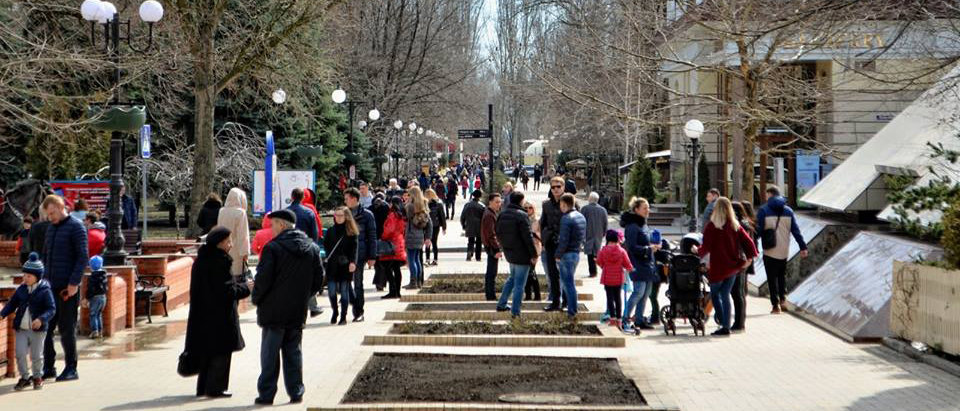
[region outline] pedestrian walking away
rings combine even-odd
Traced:
[[[575,270],[579,260],[583,242],[586,235],[586,221],[582,214],[575,209],[575,198],[573,194],[567,193],[560,196],[560,208],[563,213],[557,237],[557,245],[555,256],[559,270],[560,281],[567,299],[567,315],[572,318],[577,314],[577,292],[574,281]]]
[[[405,240],[405,233],[407,226],[407,215],[401,198],[395,196],[390,199],[390,208],[381,238],[381,243],[389,244],[393,253],[381,254],[378,260],[384,264],[384,277],[388,286],[388,293],[382,298],[387,299],[400,297],[401,267],[407,263],[407,256]],[[380,243],[377,245],[379,251]]]
[[[710,292],[716,314],[720,321],[721,327],[711,335],[718,336],[725,336],[730,334],[731,322],[731,305],[730,296],[736,277],[740,271],[744,270],[750,265],[758,253],[754,245],[753,240],[737,220],[729,199],[722,196],[717,199],[709,221],[704,230],[703,237],[703,243],[697,250],[698,255],[702,258],[709,255],[710,259],[707,276],[710,284]]]
[[[423,193],[419,187],[414,187],[409,190],[410,198],[406,205],[407,225],[405,232],[405,240],[407,255],[407,264],[410,275],[410,282],[405,288],[412,289],[417,289],[421,287],[424,280],[423,271],[423,253],[424,245],[430,245],[433,228],[433,224],[429,214],[429,207]]]
[[[207,198],[198,214],[197,223],[201,230],[201,235],[205,235],[209,233],[212,228],[217,225],[219,217],[219,211],[222,207],[222,202],[220,196],[216,193],[209,193]]]
[[[447,227],[446,220],[447,220],[445,207],[441,202],[437,194],[434,190],[430,189],[426,191],[426,197],[428,201],[429,214],[432,222],[432,229],[430,239],[430,244],[426,248],[426,256],[425,260],[429,260],[430,253],[433,252],[433,257],[429,265],[436,266],[439,253],[439,237],[441,230],[445,236]]]
[[[481,227],[481,239],[486,250],[487,254],[487,262],[484,280],[484,287],[485,299],[488,301],[496,300],[496,289],[495,285],[498,268],[498,261],[502,256],[501,247],[495,231],[497,216],[500,210],[502,203],[502,198],[500,194],[492,193],[488,197],[487,206],[482,218]]]
[[[354,322],[362,322],[364,318],[364,312],[365,298],[363,285],[365,268],[374,268],[376,264],[378,231],[377,220],[373,213],[362,205],[362,193],[352,188],[345,191],[344,196],[345,204],[351,211],[359,232],[356,263],[356,268],[353,274],[353,286],[349,295],[352,308]]]
[[[763,256],[764,268],[767,274],[768,286],[772,307],[771,314],[778,314],[786,310],[786,267],[789,254],[789,246],[791,234],[800,247],[800,256],[805,259],[808,255],[807,246],[797,223],[795,215],[792,209],[786,205],[786,199],[780,195],[778,187],[770,186],[766,191],[767,203],[758,210],[756,218],[757,223],[756,231],[763,249]]]
[[[520,317],[526,283],[529,277],[529,272],[537,260],[538,256],[533,237],[527,212],[523,209],[524,197],[523,192],[513,192],[509,198],[509,203],[499,216],[496,222],[495,229],[503,254],[510,266],[510,276],[504,284],[497,306],[497,311],[505,311],[509,309],[513,318]],[[507,301],[512,294],[512,306],[507,307]]]
[[[311,296],[315,296],[322,286],[324,272],[319,248],[304,232],[294,229],[297,216],[291,210],[279,210],[269,214],[276,237],[266,245],[258,265],[251,301],[257,306],[257,323],[262,328],[260,361],[261,371],[257,386],[259,395],[254,403],[260,405],[272,404],[277,391],[277,382],[280,373],[281,357],[286,391],[292,403],[300,403],[305,391],[302,376],[303,360],[301,350],[302,331],[306,320],[308,302]]]
[[[458,185],[453,176],[446,177],[446,183],[444,199],[445,210],[446,214],[450,220],[454,219],[456,201],[458,192]]]
[[[200,248],[191,270],[190,302],[184,351],[193,363],[198,365],[199,372],[196,388],[196,396],[221,397],[230,397],[229,382],[232,354],[246,347],[240,329],[237,302],[249,296],[253,285],[251,280],[239,280],[231,274],[232,259],[229,252],[234,243],[229,229],[217,226],[209,231],[204,244]]]
[[[731,327],[731,332],[741,332],[745,330],[746,310],[747,282],[748,275],[755,275],[754,265],[752,264],[745,270],[740,271],[736,277],[731,294],[733,301],[733,324]],[[733,200],[732,204],[734,212],[738,221],[750,236],[755,248],[758,246],[753,212],[752,207],[747,203]]]
[[[247,214],[247,197],[245,193],[242,189],[235,187],[229,191],[225,204],[219,211],[218,217],[216,225],[226,228],[232,233],[231,237],[234,242],[230,250],[230,255],[232,259],[231,274],[238,277],[244,274],[244,267],[250,252],[250,243],[249,228]]]
[[[76,340],[76,329],[78,317],[79,297],[78,292],[84,270],[88,263],[88,253],[87,234],[82,222],[68,215],[62,198],[55,195],[49,195],[43,201],[41,208],[51,223],[45,234],[44,278],[50,285],[55,298],[56,311],[49,323],[44,343],[44,379],[54,378],[58,381],[78,380]],[[55,366],[56,354],[54,339],[55,330],[59,330],[65,365],[63,372],[58,377]]]
[[[350,301],[350,291],[353,285],[352,275],[357,269],[358,244],[359,230],[351,212],[347,207],[338,207],[334,212],[334,224],[324,238],[324,247],[328,251],[325,260],[325,271],[332,310],[331,324],[345,325]],[[336,300],[339,294],[340,300],[339,307]]]
[[[43,387],[43,373],[45,361],[42,354],[46,334],[56,313],[55,298],[48,281],[41,279],[44,275],[44,264],[36,252],[29,254],[21,270],[23,282],[17,287],[12,296],[0,312],[0,320],[5,320],[9,315],[14,314],[13,328],[15,332],[15,357],[20,378],[14,388],[17,392],[32,385],[34,391]]]
[[[584,206],[581,211],[586,220],[586,238],[584,242],[584,252],[587,256],[589,277],[597,277],[597,265],[595,260],[600,249],[603,245],[604,237],[608,227],[608,215],[606,210],[598,204],[599,198],[599,194],[595,192],[591,192],[588,196],[588,205]]]
[[[485,210],[485,206],[479,200],[483,193],[479,190],[474,190],[471,195],[471,201],[464,205],[460,219],[462,228],[464,233],[467,238],[467,256],[466,261],[470,261],[474,256],[477,261],[481,261],[481,253],[482,247],[481,238],[481,223]]]

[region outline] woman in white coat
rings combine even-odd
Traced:
[[[219,211],[217,225],[228,228],[232,233],[232,239],[233,245],[229,253],[232,258],[231,274],[235,276],[243,275],[243,267],[250,253],[250,239],[247,215],[247,197],[244,191],[240,188],[234,187],[229,192],[224,205]]]

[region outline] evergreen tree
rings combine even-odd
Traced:
[[[657,195],[656,182],[659,173],[654,169],[651,161],[642,154],[631,168],[628,177],[624,193],[624,207],[628,207],[628,203],[632,197],[643,197],[652,203],[656,201]]]

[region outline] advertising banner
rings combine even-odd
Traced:
[[[56,180],[49,183],[54,193],[64,198],[68,206],[72,209],[74,203],[79,199],[83,198],[89,206],[89,210],[97,210],[102,214],[106,212],[110,192],[109,181],[103,180],[82,180],[74,181]]]
[[[285,208],[291,204],[290,194],[294,188],[308,188],[315,191],[315,170],[276,170],[274,178],[275,183],[273,193],[278,197],[274,202],[272,209],[275,210]],[[265,171],[257,169],[254,173],[253,183],[254,187],[253,194],[253,213],[257,215],[267,213]]]

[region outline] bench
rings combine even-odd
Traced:
[[[141,255],[142,235],[142,231],[138,229],[123,229],[122,233],[124,237],[124,251],[129,255]]]
[[[170,287],[164,284],[164,275],[138,275],[135,284],[135,303],[144,301],[146,305],[146,311],[148,319],[148,323],[152,323],[152,307],[153,303],[158,302],[162,304],[164,312],[163,317],[168,317],[167,304],[167,292]]]

